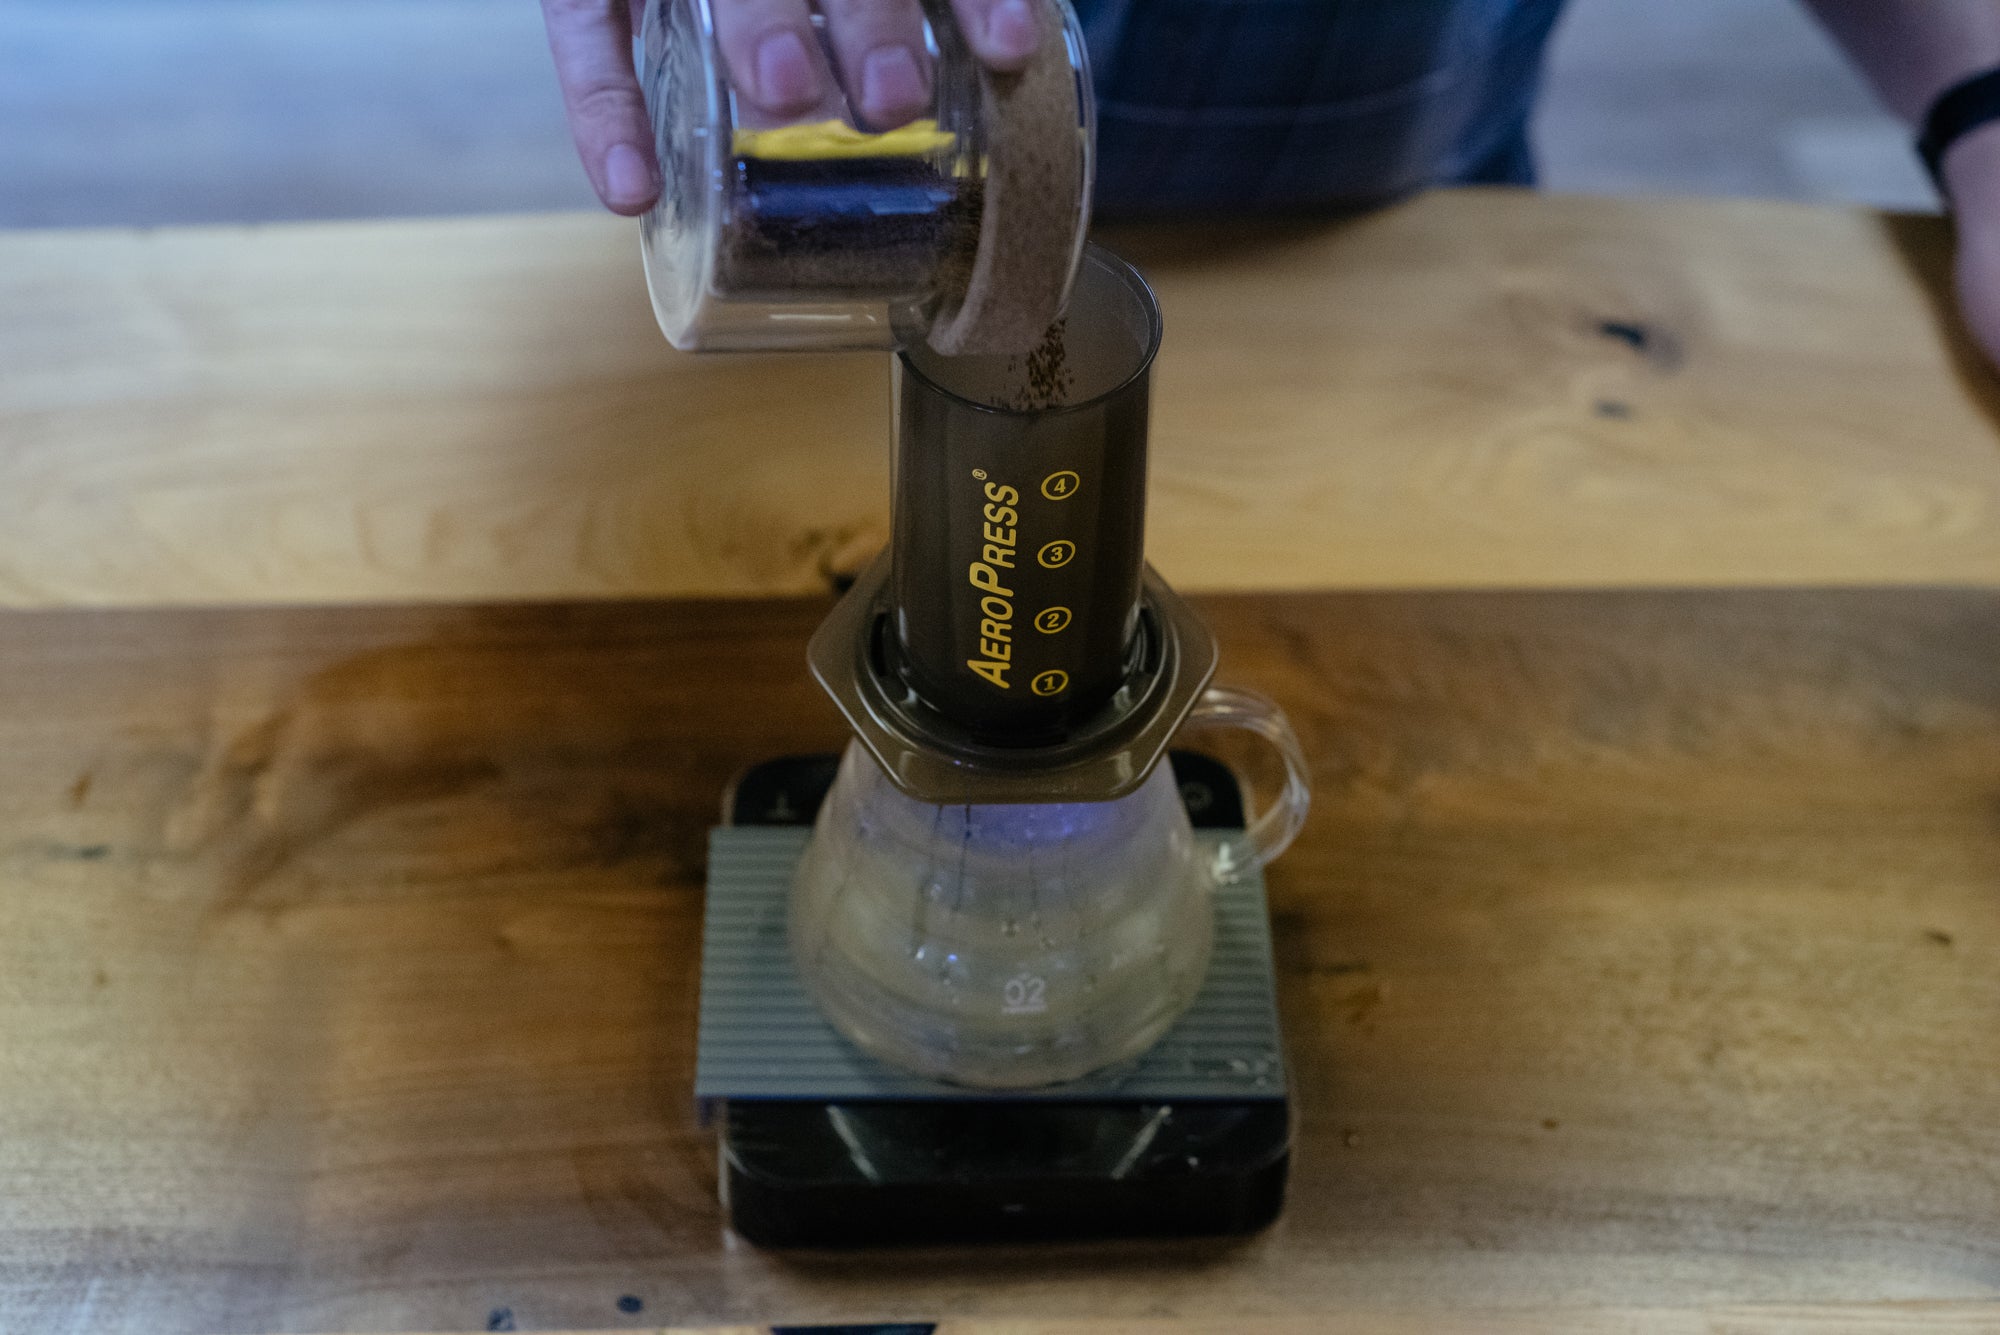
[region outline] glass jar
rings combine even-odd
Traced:
[[[1079,260],[1089,209],[1095,119],[1080,25],[1067,0],[1045,0],[1045,52],[1022,76],[992,75],[976,61],[943,0],[923,0],[926,42],[933,58],[933,103],[926,116],[880,133],[865,126],[836,86],[822,104],[792,121],[774,119],[737,96],[717,41],[711,0],[645,0],[643,82],[662,171],[662,196],[642,221],[642,248],[653,309],[670,343],[684,351],[890,349],[920,342],[957,320],[981,268],[995,262],[988,204],[1004,188],[1027,210],[1049,190],[1030,190],[1007,165],[1031,150],[1075,196],[1062,194],[1038,263],[1061,265],[1043,327],[1058,314]],[[996,132],[1020,90],[1041,90],[1024,132]],[[1036,289],[1007,272],[1008,290]]]
[[[866,1052],[909,1071],[978,1089],[1021,1089],[1065,1082],[1136,1057],[1158,1040],[1194,1000],[1207,974],[1213,938],[1213,889],[1256,872],[1285,850],[1302,826],[1310,804],[1310,776],[1294,731],[1277,705],[1248,691],[1210,687],[1190,718],[1190,729],[1234,729],[1264,744],[1279,764],[1277,794],[1243,830],[1212,843],[1197,840],[1168,764],[1162,761],[1135,791],[1111,801],[1034,804],[934,804],[902,793],[861,745],[849,744],[795,877],[789,908],[790,944],[799,977],[833,1027]]]

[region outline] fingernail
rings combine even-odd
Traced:
[[[994,55],[1006,58],[1021,59],[1032,55],[1039,43],[1035,16],[1027,0],[1002,0],[989,13],[987,21],[987,42]]]
[[[656,188],[651,167],[637,149],[629,143],[617,143],[607,152],[604,164],[606,186],[612,202],[627,205],[640,204],[650,199]]]
[[[771,110],[795,109],[818,100],[817,76],[802,40],[795,31],[783,30],[767,35],[758,46],[756,53],[756,83],[759,102]]]
[[[865,113],[872,120],[881,120],[898,113],[913,114],[928,101],[929,91],[923,72],[909,48],[900,45],[881,47],[869,52],[864,61],[862,76],[862,102]]]

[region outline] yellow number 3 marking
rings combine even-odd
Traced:
[[[1038,563],[1046,568],[1055,569],[1066,565],[1074,556],[1076,552],[1075,544],[1067,540],[1057,540],[1044,545],[1039,551],[1037,557]]]

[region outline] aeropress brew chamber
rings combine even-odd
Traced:
[[[1214,672],[1216,645],[1202,622],[1143,562],[1150,368],[1161,334],[1157,304],[1137,271],[1093,245],[1083,255],[1068,316],[1030,355],[944,357],[923,346],[904,350],[894,363],[893,525],[889,549],[861,578],[812,641],[811,668],[895,786],[915,799],[937,803],[1095,802],[1119,798],[1143,784]]]

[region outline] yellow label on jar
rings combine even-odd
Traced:
[[[733,134],[732,151],[735,156],[773,160],[799,160],[923,156],[949,150],[955,143],[956,135],[939,129],[934,119],[922,119],[883,133],[864,132],[839,119],[759,130],[738,128]]]

